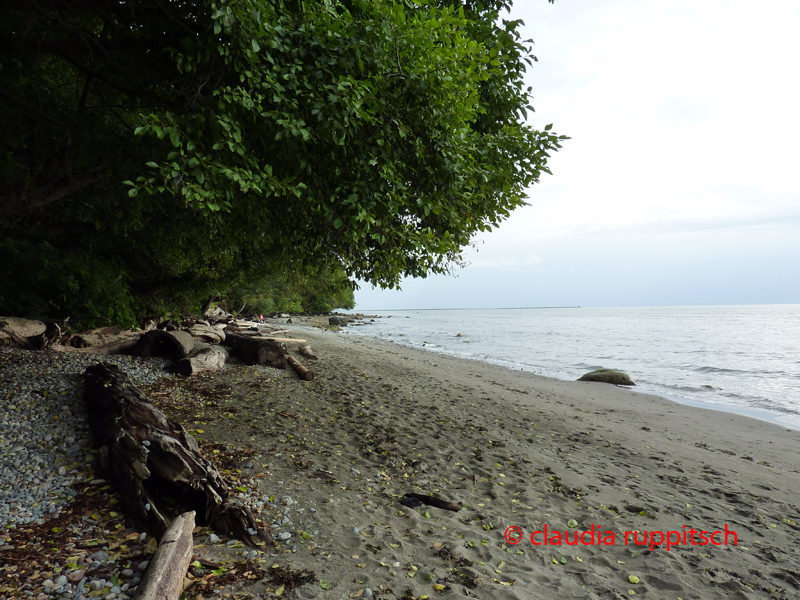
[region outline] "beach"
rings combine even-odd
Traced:
[[[236,417],[202,420],[203,438],[239,444],[259,453],[252,465],[260,493],[273,498],[294,531],[265,562],[313,572],[317,579],[290,592],[297,598],[397,597],[560,598],[794,598],[800,591],[798,506],[800,432],[737,415],[700,409],[601,383],[565,382],[371,339],[297,327],[292,335],[306,339],[318,355],[313,383],[300,380],[291,374],[261,381],[253,367],[235,367],[202,380],[202,386],[227,386],[226,404]],[[429,506],[411,508],[399,503],[405,493],[427,494],[464,505],[458,513]],[[260,582],[240,591],[269,596],[270,586]]]
[[[239,484],[274,541],[257,552],[199,526],[194,533],[194,557],[187,597],[282,598],[550,598],[790,599],[800,594],[799,432],[738,415],[701,409],[602,383],[567,382],[364,337],[293,324],[291,336],[311,344],[319,360],[299,359],[317,375],[311,382],[258,366],[230,365],[222,372],[164,379],[143,388],[166,413],[192,431],[209,457]],[[118,558],[99,569],[111,586],[117,573],[147,558],[148,548],[125,550],[140,534],[122,524],[123,516],[96,502],[119,496],[102,481],[85,483],[78,501],[57,524],[98,522],[89,542],[72,536],[63,556],[102,548]],[[46,561],[33,570],[28,558],[28,578],[36,597],[51,598],[41,580],[59,575]],[[429,505],[408,506],[400,502],[406,494],[430,495],[462,507],[456,511]],[[25,542],[10,535],[4,548],[9,561]],[[52,536],[53,522],[45,523],[37,535]]]

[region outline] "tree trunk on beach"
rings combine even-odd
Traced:
[[[174,368],[175,372],[181,375],[185,375],[190,376],[201,372],[221,370],[224,366],[228,359],[228,353],[222,346],[214,345],[195,350],[186,357],[175,363]]]
[[[156,329],[147,332],[143,334],[136,345],[133,349],[133,353],[138,356],[145,357],[164,357],[177,361],[187,356],[194,348],[194,340],[188,332],[182,331],[169,331]]]
[[[297,374],[300,378],[306,381],[312,381],[315,377],[314,372],[308,369],[298,362],[294,357],[287,355],[287,362]]]
[[[226,343],[231,349],[231,353],[236,357],[250,364],[259,364],[281,369],[285,369],[287,364],[286,353],[285,347],[277,341],[263,338],[253,337],[235,334],[229,334],[226,339]]]
[[[207,524],[222,535],[231,535],[252,546],[266,542],[266,537],[258,530],[253,514],[245,507],[237,507],[229,497],[229,486],[214,466],[203,457],[195,440],[180,424],[167,418],[143,393],[117,365],[98,364],[86,369],[84,376],[86,385],[85,394],[94,443],[100,453],[100,467],[120,485],[124,504],[131,517],[153,535],[161,538],[177,513],[187,510],[196,510],[201,524]],[[175,511],[175,504],[183,510]]]

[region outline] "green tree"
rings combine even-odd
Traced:
[[[527,126],[528,96],[521,75],[533,58],[519,34],[520,22],[500,19],[509,1],[354,0],[199,0],[191,2],[152,0],[15,1],[0,6],[0,175],[7,184],[0,201],[2,235],[32,245],[44,243],[69,255],[105,263],[131,295],[131,310],[139,311],[195,304],[212,291],[249,285],[277,272],[320,273],[330,268],[381,286],[394,287],[402,277],[446,272],[461,261],[461,252],[477,232],[490,230],[525,202],[525,190],[547,171],[547,159],[565,138]],[[57,283],[56,295],[83,294],[84,286]],[[39,306],[59,304],[43,294]],[[2,289],[2,298],[18,297],[13,290]],[[6,244],[0,252],[23,247]],[[10,265],[25,262],[9,255]],[[101,305],[90,309],[104,317]]]

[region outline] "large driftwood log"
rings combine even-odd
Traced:
[[[286,358],[288,363],[297,374],[300,378],[306,381],[312,381],[315,377],[314,372],[306,368],[293,357],[288,354]]]
[[[81,350],[88,353],[109,355],[110,354],[119,354],[129,352],[137,345],[142,334],[138,332],[113,330],[115,328],[108,328],[104,330],[97,330],[74,335],[69,338],[69,346],[73,348]]]
[[[191,336],[202,341],[214,344],[218,344],[224,342],[226,336],[224,331],[222,328],[213,326],[206,323],[196,323],[187,330]]]
[[[192,557],[193,543],[192,531],[195,524],[195,512],[191,511],[180,515],[175,519],[160,541],[158,549],[137,589],[135,596],[136,600],[178,600],[182,594],[187,570]]]
[[[196,349],[184,358],[174,364],[174,369],[177,374],[190,376],[201,372],[222,370],[229,357],[228,352],[221,346],[215,345]]]
[[[299,354],[311,360],[317,360],[318,358],[314,352],[310,345],[300,345],[297,350]]]
[[[194,348],[194,340],[188,332],[176,330],[172,331],[160,330],[150,330],[142,335],[135,347],[133,349],[133,353],[142,357],[166,357],[174,361],[178,361],[188,355]]]
[[[226,343],[231,349],[233,355],[241,360],[250,364],[259,364],[281,369],[286,369],[286,354],[285,347],[277,341],[268,339],[235,334],[227,334]]]
[[[233,536],[252,546],[262,543],[267,539],[262,532],[257,532],[257,525],[251,512],[245,507],[237,507],[229,498],[229,486],[214,466],[203,457],[195,440],[180,424],[169,419],[158,409],[118,366],[110,364],[98,364],[86,369],[84,376],[88,414],[94,442],[100,453],[100,466],[106,476],[113,477],[120,487],[124,504],[131,517],[141,526],[157,537],[163,536],[176,512],[191,510],[198,512],[200,524],[209,525],[220,534]],[[176,503],[180,510],[174,512],[171,507]]]
[[[12,340],[18,347],[28,350],[38,350],[44,347],[43,340],[44,342],[43,332],[33,337],[28,337],[19,333],[16,327],[12,326],[6,321],[2,320],[0,323],[0,334],[3,334]]]

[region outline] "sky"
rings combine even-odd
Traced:
[[[528,190],[529,205],[515,211],[499,228],[476,239],[476,246],[465,254],[471,264],[454,275],[403,280],[400,291],[378,289],[363,283],[355,295],[358,310],[418,308],[485,308],[551,306],[638,306],[800,303],[800,76],[800,3],[796,0],[558,0],[553,6],[545,0],[516,0],[510,18],[525,20],[524,36],[533,40],[537,62],[527,72],[526,83],[533,87],[534,113],[528,121],[539,129],[552,122],[556,133],[571,136],[548,163],[553,173]]]

